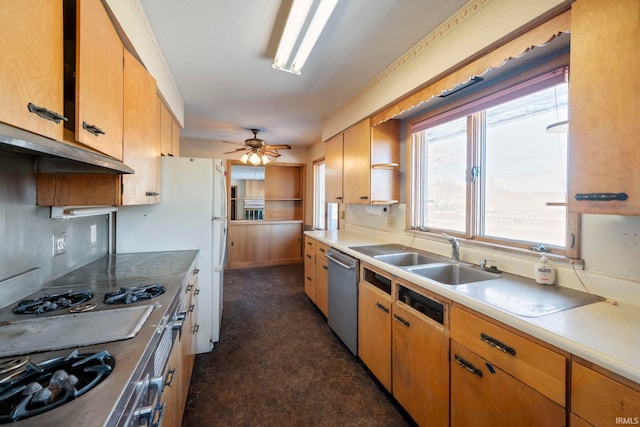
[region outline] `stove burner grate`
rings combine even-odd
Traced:
[[[0,424],[9,423],[37,415],[60,406],[82,395],[94,387],[110,374],[116,364],[114,358],[106,351],[88,354],[79,354],[77,349],[67,356],[48,360],[39,364],[28,363],[20,370],[0,379]]]
[[[20,301],[12,310],[14,314],[39,314],[68,308],[87,302],[93,297],[93,293],[89,290],[75,291],[69,290],[63,293],[50,295],[46,294],[36,299]]]
[[[105,294],[103,300],[104,304],[129,304],[141,301],[152,299],[161,295],[165,292],[166,288],[159,284],[147,285],[142,284],[138,286],[129,288],[122,288],[118,291]]]

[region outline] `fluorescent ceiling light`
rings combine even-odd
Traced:
[[[302,39],[298,46],[294,59],[291,61],[292,52],[296,46],[301,34],[301,31],[307,19],[312,7],[313,0],[294,0],[288,17],[285,26],[273,64],[273,68],[293,73],[299,75],[314,46],[323,30],[337,4],[338,0],[319,0],[319,3]]]

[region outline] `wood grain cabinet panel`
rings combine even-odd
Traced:
[[[156,81],[138,61],[125,49],[124,56],[124,141],[123,162],[135,170],[134,174],[122,176],[123,189],[122,200],[122,205],[134,205],[158,203],[160,199],[160,131],[158,124],[160,117],[157,100],[156,89]]]
[[[344,203],[351,204],[369,204],[370,198],[370,155],[371,151],[370,142],[370,123],[369,119],[365,119],[344,131],[343,150],[343,179]]]
[[[451,427],[513,426],[562,427],[566,426],[566,409],[519,381],[489,360],[483,358],[453,339],[451,343]]]
[[[572,365],[571,394],[571,411],[576,415],[595,426],[608,426],[613,425],[636,424],[640,423],[640,385],[627,381],[621,382],[609,376],[574,361]]]
[[[421,313],[400,302],[395,301],[392,308],[392,381],[393,395],[418,424],[422,426],[449,426],[449,376],[448,363],[449,337],[445,334],[443,326],[428,318]]]
[[[358,356],[386,389],[391,393],[391,330],[392,326],[391,309],[391,295],[385,293],[361,278],[359,285],[358,310]]]
[[[315,303],[316,299],[316,249],[317,241],[305,235],[304,242],[305,242],[304,247],[304,287],[306,295]]]
[[[322,243],[318,242],[316,246],[315,263],[315,300],[316,304],[323,314],[326,316],[328,315],[328,268],[326,254],[328,252],[329,246]]]
[[[640,40],[640,2],[629,0],[579,0],[572,4],[571,17],[570,89],[569,170],[569,190],[568,203],[570,212],[601,214],[640,215],[640,147],[638,141],[640,130],[638,93],[640,93]],[[602,197],[619,193],[625,193],[629,199],[622,201],[601,201]],[[578,194],[587,195],[587,200],[575,200]]]
[[[466,311],[458,306],[454,306],[451,311],[451,337],[468,348],[497,366],[524,383],[543,394],[560,405],[564,407],[566,403],[566,378],[567,364],[565,356],[544,347],[524,337]]]
[[[342,203],[343,199],[343,134],[341,133],[326,141],[324,145],[325,151],[325,199],[327,203]]]
[[[0,105],[0,121],[59,141],[63,139],[63,121],[56,122],[42,117],[33,111],[35,106],[51,112],[47,113],[40,110],[43,115],[53,117],[54,113],[62,116],[64,112],[63,95],[63,18],[62,1],[20,0],[0,0],[0,40],[0,90],[3,99]]]
[[[76,47],[76,140],[81,143],[122,161],[123,147],[123,57],[124,47],[101,1],[97,0],[77,0],[76,9],[78,36]]]

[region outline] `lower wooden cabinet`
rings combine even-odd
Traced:
[[[305,235],[304,254],[304,274],[305,292],[326,317],[328,313],[328,276],[327,261],[325,255],[330,247]]]
[[[603,426],[618,425],[635,425],[640,424],[640,385],[621,378],[617,378],[596,367],[589,367],[574,361],[572,365],[571,394],[572,427],[583,425]],[[577,420],[577,424],[573,425],[573,420]]]
[[[400,298],[392,304],[392,388],[394,397],[420,426],[449,426],[449,371],[448,367],[449,339],[446,328],[446,316],[443,317],[443,325],[417,310],[422,308],[419,302],[408,304],[401,302],[405,298]],[[428,312],[430,308],[426,307],[424,311]],[[403,283],[397,282],[398,288]]]
[[[315,262],[315,302],[318,307],[326,317],[328,314],[328,270],[326,254],[328,252],[329,246],[318,242],[316,247]]]
[[[296,263],[302,262],[302,221],[283,221],[247,222],[231,221],[228,227],[228,268],[235,268],[254,267]]]
[[[512,376],[489,361],[479,356],[453,339],[451,345],[451,426],[465,427],[476,426],[518,426],[563,427],[566,422],[566,413],[565,409]]]
[[[169,427],[179,427],[182,422],[182,409],[183,391],[181,385],[181,377],[184,376],[182,348],[177,336],[173,342],[173,347],[163,373],[164,381],[163,389],[161,399],[162,411],[162,426]]]
[[[391,294],[382,290],[372,283],[368,276],[379,274],[367,266],[361,266],[361,279],[359,285],[358,314],[358,355],[363,362],[387,390],[391,393],[391,324]],[[390,288],[391,280],[383,276],[387,280]]]

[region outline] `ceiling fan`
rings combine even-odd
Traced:
[[[280,156],[277,150],[284,149],[291,149],[290,145],[283,144],[279,145],[269,145],[265,144],[264,140],[258,138],[257,135],[260,129],[250,129],[253,134],[253,137],[245,140],[245,147],[239,148],[233,151],[224,153],[225,154],[230,154],[241,151],[245,151],[240,160],[246,165],[247,161],[254,165],[264,164],[265,165],[273,161]]]

